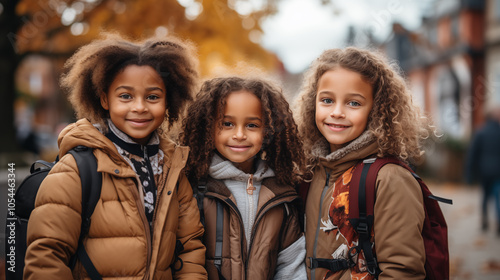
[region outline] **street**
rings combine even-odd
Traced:
[[[488,231],[482,233],[480,221],[480,207],[481,189],[477,186],[469,186],[446,183],[445,184],[427,183],[431,190],[436,195],[453,199],[453,205],[440,204],[448,224],[449,232],[450,274],[450,279],[459,280],[496,280],[500,279],[500,237],[497,233],[497,225],[495,221],[496,218],[493,211],[493,201],[490,202],[489,213],[489,219],[490,223]]]

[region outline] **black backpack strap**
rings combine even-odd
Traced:
[[[216,224],[216,240],[215,247],[214,264],[218,272],[219,278],[220,280],[225,279],[222,274],[221,268],[222,266],[223,233],[224,215],[224,208],[222,204],[219,200],[216,200],[217,211]]]
[[[78,146],[68,152],[74,157],[78,167],[82,184],[82,220],[81,231],[76,255],[80,260],[88,275],[93,280],[98,280],[102,279],[87,253],[84,246],[83,241],[88,233],[90,227],[91,217],[98,201],[100,197],[102,180],[102,174],[97,171],[97,161],[93,153],[92,149],[82,146]]]
[[[196,183],[198,187],[193,188],[194,192],[194,195],[197,201],[197,203],[200,215],[200,221],[204,227],[205,225],[205,220],[203,206],[203,201],[205,196],[206,188],[206,181],[205,179],[201,179]]]
[[[356,264],[349,259],[332,259],[314,258],[310,257],[310,267],[311,269],[320,268],[324,268],[329,270],[333,272],[337,272],[343,270],[349,269],[355,265]]]
[[[350,185],[349,194],[349,210],[350,208],[349,219],[350,223],[359,235],[359,243],[358,247],[362,250],[365,257],[368,272],[377,279],[381,271],[378,266],[377,259],[373,252],[370,240],[370,235],[373,227],[374,219],[375,185],[376,176],[380,167],[376,168],[371,168],[376,161],[373,157],[372,159],[368,159],[357,165],[354,170]],[[375,174],[375,178],[372,178],[373,174]]]

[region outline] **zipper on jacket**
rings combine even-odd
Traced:
[[[291,197],[295,197],[298,195],[292,194],[290,195],[284,196],[277,198],[278,202],[271,200],[267,202],[263,205],[261,209],[265,209],[259,212],[255,223],[252,228],[250,239],[249,248],[247,253],[247,257],[244,263],[245,263],[245,276],[247,276],[248,267],[248,263],[249,259],[248,256],[250,256],[251,251],[254,239],[254,234],[260,221],[265,215],[268,211],[282,204],[289,203],[296,199],[290,200],[286,200],[286,198]]]
[[[321,216],[324,197],[329,187],[329,184],[330,174],[326,168],[325,169],[326,177],[326,181],[322,192],[321,197],[318,214],[317,227],[315,235],[313,250],[313,254],[312,258],[316,258],[317,249],[317,245],[320,227],[321,220]],[[311,267],[311,279],[315,279],[315,269]]]
[[[246,234],[249,238],[248,239],[252,238],[251,237],[252,228],[253,226],[255,218],[254,207],[254,198],[253,193],[256,188],[254,187],[253,182],[253,174],[250,174],[248,179],[247,184],[246,190],[249,204],[248,221],[247,220],[249,227],[246,230]],[[248,241],[247,245],[247,249],[249,248],[250,244]],[[251,228],[250,226],[251,224],[252,226]]]

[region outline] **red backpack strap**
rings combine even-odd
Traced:
[[[305,206],[310,186],[310,182],[302,181],[299,185],[297,192],[299,196],[300,197],[301,197],[303,202],[304,208]]]
[[[349,221],[359,236],[359,249],[362,250],[365,256],[368,272],[376,278],[381,273],[375,256],[371,248],[370,235],[373,227],[374,219],[375,188],[377,175],[380,168],[386,164],[391,163],[401,164],[400,160],[388,157],[386,158],[374,158],[366,159],[356,165],[354,169],[349,188]]]

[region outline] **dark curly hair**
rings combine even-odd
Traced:
[[[388,62],[385,57],[376,52],[352,47],[342,49],[332,49],[324,51],[312,64],[306,73],[301,92],[297,101],[299,108],[297,114],[299,130],[304,141],[304,145],[308,159],[308,167],[312,166],[316,160],[311,153],[312,147],[320,140],[324,138],[315,124],[316,99],[318,83],[323,74],[339,67],[358,73],[367,82],[373,87],[374,104],[369,117],[367,129],[374,135],[378,144],[378,156],[384,156],[391,155],[396,156],[405,161],[417,162],[423,154],[422,146],[423,140],[429,137],[434,128],[430,123],[429,119],[420,112],[420,108],[413,103],[411,93],[397,65]]]
[[[182,144],[189,146],[191,150],[188,162],[188,175],[192,178],[202,178],[206,176],[215,150],[214,134],[216,125],[222,126],[219,120],[223,119],[224,108],[228,95],[236,91],[244,90],[252,93],[260,99],[262,106],[264,129],[262,152],[258,154],[263,157],[269,167],[275,172],[277,180],[281,183],[293,185],[299,180],[305,164],[305,160],[302,148],[302,142],[298,135],[298,129],[289,106],[280,89],[269,82],[259,78],[224,77],[209,80],[203,83],[200,92],[196,95],[196,100],[188,109],[187,116],[183,122],[183,131],[180,136]]]
[[[61,87],[68,92],[70,101],[76,113],[77,118],[86,118],[93,123],[99,123],[105,129],[104,119],[109,118],[109,113],[101,106],[100,97],[106,94],[110,85],[118,73],[129,65],[150,66],[156,70],[162,79],[167,91],[166,106],[166,115],[169,127],[180,118],[188,101],[192,100],[198,86],[198,76],[197,67],[198,62],[195,58],[194,46],[175,37],[161,38],[150,38],[143,41],[134,42],[126,39],[117,34],[105,33],[102,38],[94,41],[80,48],[65,64],[66,73],[61,76]]]

